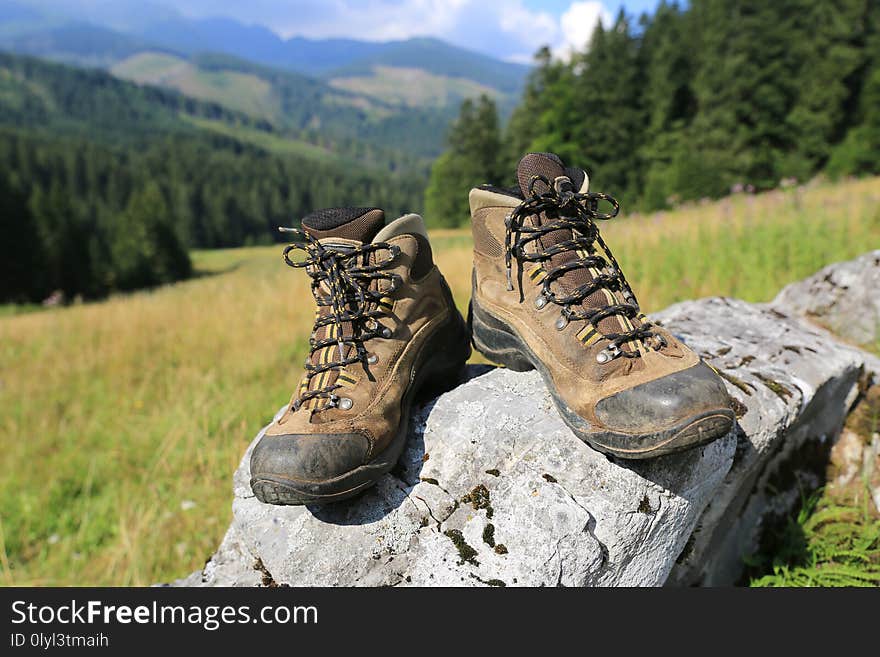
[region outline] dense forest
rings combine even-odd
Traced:
[[[83,71],[31,59],[0,55],[0,301],[39,301],[57,289],[68,297],[96,298],[115,290],[130,290],[182,279],[190,274],[189,248],[229,247],[275,240],[275,226],[292,223],[315,207],[382,201],[391,213],[419,210],[424,181],[419,175],[376,169],[337,159],[325,161],[272,153],[233,137],[197,128],[185,118],[205,118],[255,130],[268,128],[213,104],[196,101],[169,91],[126,83],[99,71]]]
[[[686,8],[662,2],[654,14],[636,20],[622,12],[611,27],[598,26],[587,49],[562,62],[542,49],[522,101],[503,131],[488,100],[466,104],[450,133],[448,151],[435,163],[426,197],[426,213],[435,224],[458,225],[467,221],[467,188],[479,182],[507,183],[518,158],[526,151],[553,151],[571,163],[588,169],[596,187],[620,198],[628,209],[662,209],[683,201],[721,196],[739,189],[761,190],[808,180],[821,172],[833,176],[880,173],[880,2],[870,0],[690,0]]]

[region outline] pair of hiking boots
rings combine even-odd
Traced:
[[[317,304],[317,316],[302,381],[286,411],[269,426],[251,454],[251,485],[258,500],[275,504],[313,504],[344,500],[370,486],[395,465],[404,447],[413,402],[423,388],[453,386],[471,352],[470,343],[490,360],[517,371],[539,370],[564,421],[581,440],[605,454],[631,459],[651,458],[705,444],[729,432],[734,420],[725,387],[716,373],[679,340],[641,314],[634,294],[595,224],[616,214],[619,206],[610,196],[590,192],[585,171],[566,167],[556,155],[532,152],[519,161],[516,188],[477,187],[470,194],[474,248],[473,289],[467,325],[455,306],[451,292],[434,262],[423,218],[410,213],[386,225],[382,209],[344,208],[319,211],[302,219],[302,241],[287,246],[284,256],[289,265],[306,269]],[[289,258],[297,249],[305,252],[300,260]]]

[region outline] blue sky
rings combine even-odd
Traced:
[[[638,14],[644,11],[653,11],[654,7],[658,4],[659,0],[625,0],[621,3],[605,2],[606,7],[614,14],[621,4],[626,7],[627,11]],[[561,15],[571,4],[571,0],[526,0],[525,5],[531,9],[550,11],[557,15]]]
[[[380,41],[418,36],[432,36],[504,59],[515,61],[529,61],[533,53],[542,45],[549,45],[562,57],[573,48],[582,48],[598,20],[610,21],[622,4],[632,14],[653,10],[659,0],[214,0],[51,0],[29,0],[33,4],[51,6],[69,13],[78,13],[83,19],[107,18],[125,21],[125,16],[138,17],[158,6],[192,17],[226,16],[247,23],[263,25],[285,37],[302,36],[315,38],[344,37]]]

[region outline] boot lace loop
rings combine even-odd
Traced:
[[[337,406],[340,398],[333,392],[342,386],[336,382],[311,389],[311,380],[322,373],[332,369],[340,370],[351,364],[362,362],[366,364],[367,352],[363,343],[374,338],[388,338],[392,332],[377,320],[386,314],[379,302],[394,293],[402,283],[401,276],[384,270],[400,255],[400,247],[380,241],[349,248],[337,248],[332,245],[322,244],[305,231],[291,228],[281,228],[282,232],[294,233],[302,238],[302,242],[293,242],[283,250],[284,263],[294,268],[305,269],[311,280],[311,291],[319,308],[330,308],[327,313],[318,313],[309,341],[309,356],[305,362],[306,376],[305,388],[293,403],[294,411],[312,399],[325,400],[313,410],[317,411]],[[325,363],[312,363],[315,353],[336,345],[337,358],[327,357]],[[293,251],[304,251],[305,258],[296,262],[289,257]],[[316,337],[324,326],[331,327],[323,338]],[[384,288],[380,283],[374,286],[373,281],[388,281]],[[345,324],[350,325],[350,331],[345,331]],[[370,262],[373,253],[379,255]]]
[[[523,263],[545,263],[558,254],[571,251],[578,253],[578,257],[548,269],[541,284],[542,294],[547,301],[562,306],[562,315],[569,321],[587,321],[601,335],[610,342],[609,349],[615,356],[638,357],[638,350],[620,350],[621,345],[632,341],[652,339],[656,334],[647,321],[629,331],[607,333],[599,329],[600,322],[609,316],[622,315],[631,320],[640,315],[640,308],[634,293],[612,253],[601,236],[596,222],[614,219],[619,213],[619,203],[610,195],[592,192],[576,193],[567,178],[552,184],[546,177],[538,175],[529,180],[529,197],[510,213],[505,222],[504,255],[508,290],[514,290],[512,271],[515,259],[520,300],[523,299]],[[592,269],[598,272],[589,282],[572,290],[554,291],[550,286],[568,273],[579,269]],[[626,302],[608,304],[602,307],[577,310],[573,309],[600,288],[621,293]],[[543,247],[540,240],[543,236],[561,230],[570,230],[572,238]],[[527,220],[542,215],[546,218],[540,225],[531,225]],[[609,212],[599,212],[599,205],[603,201],[611,205]],[[542,183],[548,190],[540,193],[535,190],[537,183]],[[598,253],[597,245],[605,255]]]

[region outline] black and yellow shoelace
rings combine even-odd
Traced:
[[[304,268],[311,279],[311,290],[319,310],[309,342],[310,350],[305,364],[306,376],[299,395],[292,404],[295,411],[311,400],[316,400],[313,412],[338,406],[339,397],[333,393],[342,384],[321,382],[312,390],[311,381],[331,370],[341,370],[350,364],[365,362],[368,355],[363,343],[374,338],[389,338],[392,334],[391,329],[381,324],[378,319],[388,312],[389,297],[401,284],[400,275],[384,271],[399,255],[400,247],[383,242],[364,244],[352,247],[321,243],[303,230],[281,227],[282,232],[294,233],[302,237],[304,241],[291,243],[283,251],[285,263],[294,268]],[[335,346],[338,350],[338,358],[325,357],[315,364],[313,357],[315,353]],[[290,260],[290,253],[296,250],[303,251],[306,257],[300,261]],[[386,280],[389,284],[383,289],[371,284],[378,280]],[[326,337],[318,338],[319,333],[324,326],[329,327]],[[371,254],[384,252],[386,256],[372,259]],[[321,308],[329,308],[329,312],[321,312]]]
[[[542,303],[550,302],[562,307],[563,322],[580,321],[589,322],[596,334],[610,342],[604,352],[609,360],[621,355],[632,358],[640,355],[638,349],[620,350],[625,343],[654,338],[656,334],[642,314],[635,296],[615,258],[601,236],[596,221],[613,219],[619,213],[619,204],[612,196],[601,193],[577,193],[569,181],[563,180],[554,185],[544,176],[534,176],[529,183],[529,196],[506,219],[505,248],[504,252],[508,289],[513,290],[512,270],[514,259],[517,264],[517,277],[521,298],[523,293],[522,281],[523,263],[537,263],[541,266],[556,255],[571,251],[579,256],[545,270],[541,283]],[[590,282],[560,293],[551,289],[552,284],[576,269],[592,270]],[[621,293],[626,302],[611,303],[597,308],[573,310],[588,297],[601,289]],[[603,319],[616,315],[626,317],[633,329],[624,331],[603,333],[598,326]],[[570,231],[572,238],[543,247],[541,237],[560,230]],[[610,212],[598,212],[599,203],[604,201],[611,205]],[[528,224],[528,218],[544,215],[540,225]],[[547,191],[539,193],[535,188],[541,182]],[[597,251],[596,244],[600,247],[604,256]]]

